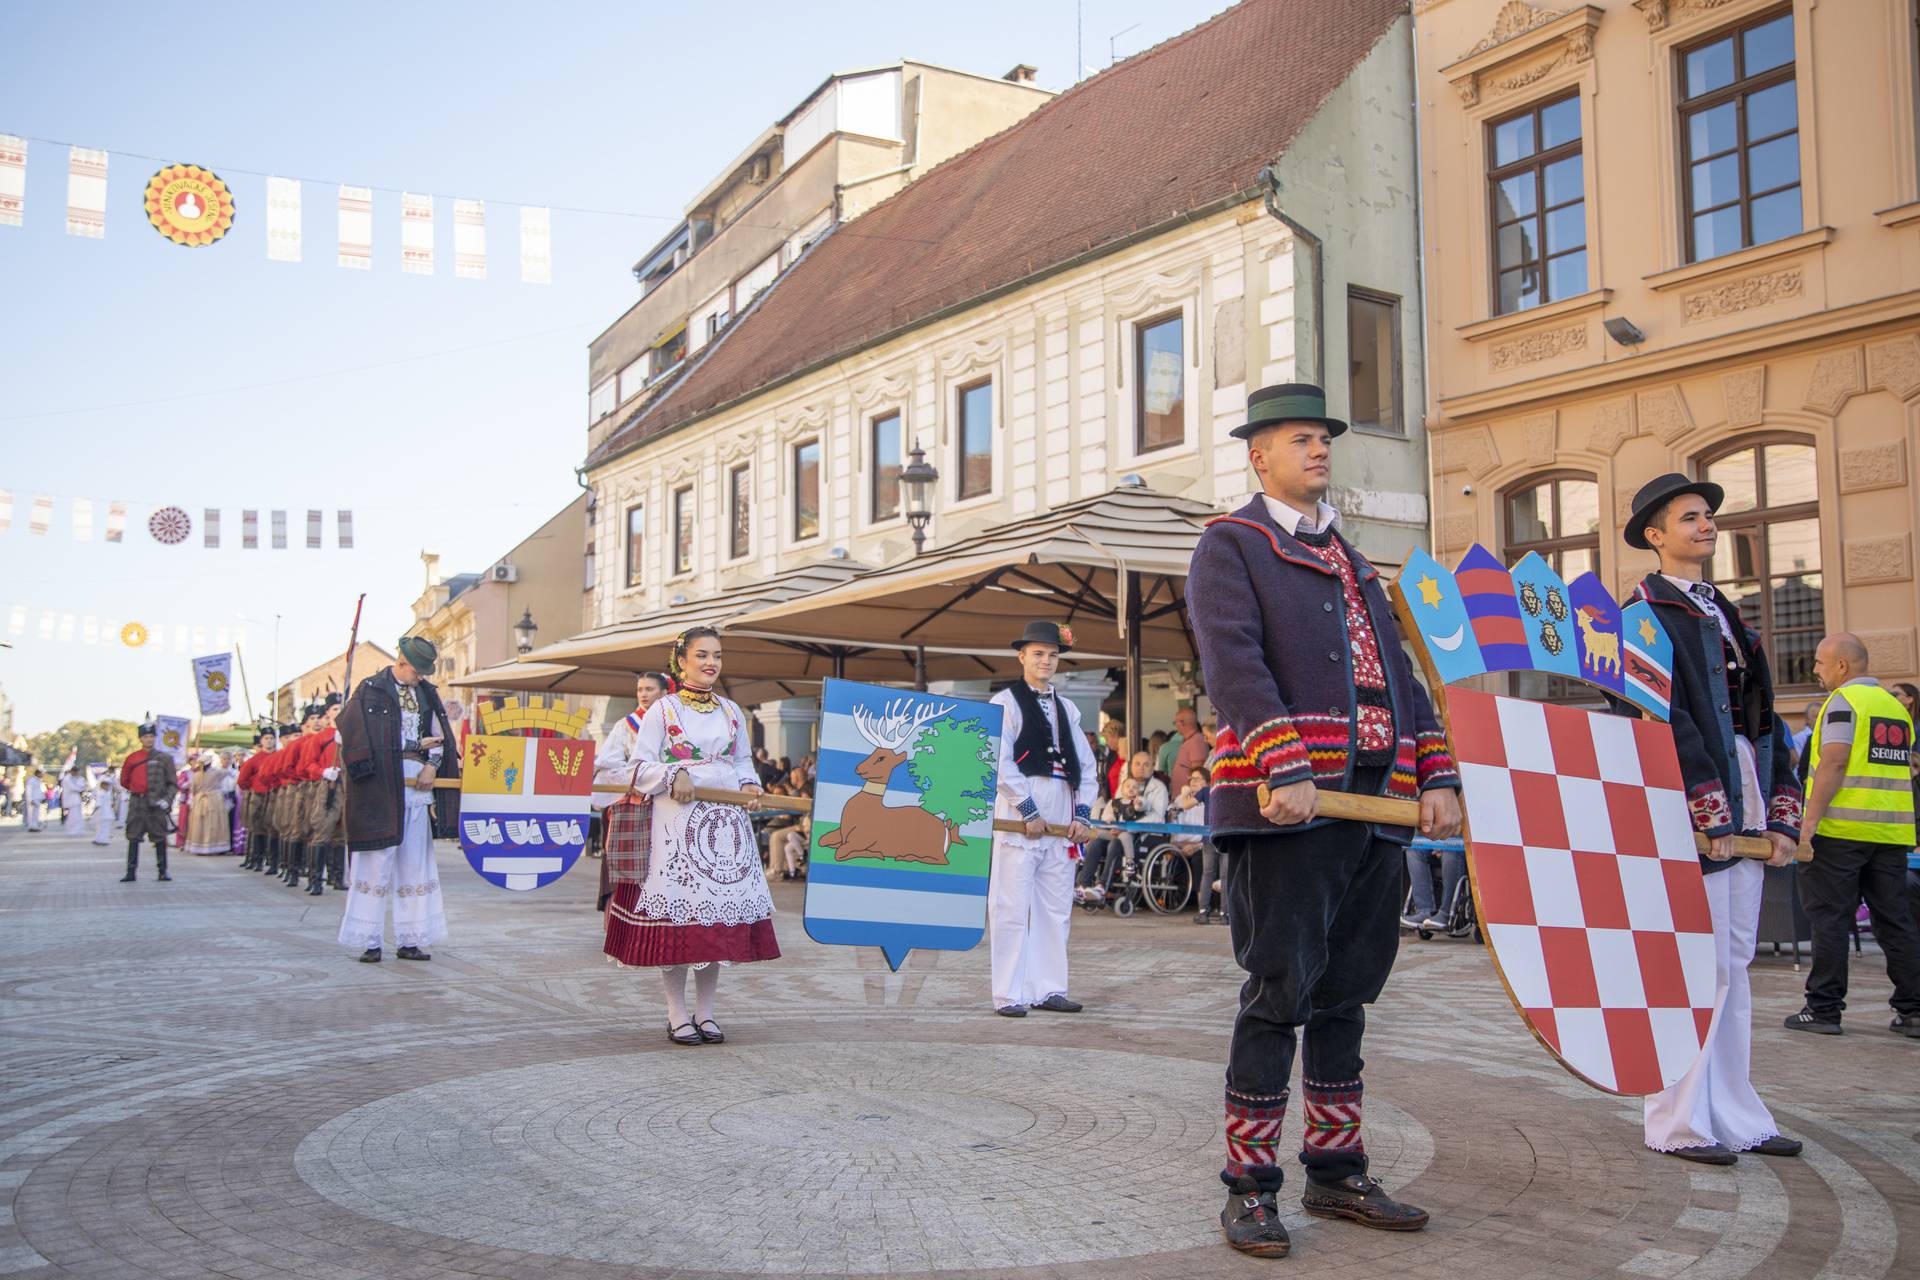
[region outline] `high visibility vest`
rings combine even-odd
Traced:
[[[1892,694],[1877,685],[1844,685],[1833,692],[1822,707],[1809,747],[1817,766],[1828,706],[1837,697],[1853,710],[1854,734],[1842,782],[1815,831],[1818,835],[1912,848],[1916,840],[1913,784],[1909,763],[1914,745],[1914,723],[1904,708]]]

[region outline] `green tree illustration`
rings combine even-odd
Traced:
[[[993,776],[996,761],[992,741],[977,718],[961,722],[949,717],[933,722],[922,732],[908,767],[910,777],[923,793],[921,808],[944,820],[961,826],[990,814],[994,796]]]

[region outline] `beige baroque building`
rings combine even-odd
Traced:
[[[1356,0],[1338,7],[1252,0],[1075,86],[828,235],[664,386],[593,441],[586,468],[595,491],[596,625],[743,587],[829,557],[880,567],[913,554],[899,474],[917,445],[937,469],[929,548],[1139,479],[1152,489],[1226,509],[1247,499],[1245,446],[1229,437],[1253,388],[1297,378],[1325,380],[1334,410],[1359,424],[1339,446],[1335,475],[1351,529],[1369,553],[1391,564],[1424,539],[1428,520],[1413,149],[1411,23],[1401,0]]]
[[[1538,549],[1570,576],[1591,566],[1623,595],[1653,564],[1619,540],[1634,490],[1655,474],[1677,469],[1726,486],[1716,578],[1767,638],[1786,710],[1798,712],[1814,689],[1810,657],[1821,634],[1846,627],[1864,635],[1882,680],[1912,678],[1917,665],[1914,542],[1920,496],[1912,471],[1920,434],[1920,182],[1917,174],[1915,0],[1616,0],[1568,6],[1509,0],[1419,0],[1415,7],[1422,141],[1436,542],[1449,562],[1477,540],[1513,559]]]

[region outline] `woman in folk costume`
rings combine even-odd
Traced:
[[[60,797],[62,812],[62,835],[82,835],[86,833],[84,809],[84,799],[88,793],[87,779],[83,767],[76,762],[62,777],[60,788]]]
[[[112,839],[117,801],[116,767],[109,761],[95,786],[95,808],[92,816],[94,833],[91,843],[100,846],[108,845]]]
[[[37,769],[28,773],[24,785],[24,805],[23,809],[24,829],[29,832],[41,830],[46,789],[42,774]]]
[[[631,788],[638,765],[635,753],[640,727],[647,711],[673,688],[666,674],[652,671],[639,673],[635,686],[636,708],[613,727],[595,755],[595,785],[625,787],[624,793],[595,791],[592,803],[600,811],[603,854],[597,908],[607,913],[605,950],[611,961],[623,960],[638,940],[634,928],[607,910],[610,902],[616,904],[626,920],[630,920],[647,874],[652,798],[636,794]]]
[[[185,851],[195,855],[225,854],[231,851],[231,833],[222,786],[227,774],[211,753],[203,755],[193,774]]]
[[[651,798],[649,870],[632,912],[610,909],[610,921],[632,930],[632,941],[618,961],[663,970],[670,1041],[681,1046],[723,1042],[724,1035],[712,1016],[719,966],[779,958],[772,920],[773,908],[747,811],[758,809],[761,789],[743,713],[736,704],[714,692],[722,661],[720,639],[712,627],[693,627],[675,639],[669,668],[679,688],[654,702],[637,729],[631,790]],[[695,786],[733,789],[750,793],[746,806],[696,800]],[[694,1010],[689,1014],[685,998],[688,968],[696,970]]]

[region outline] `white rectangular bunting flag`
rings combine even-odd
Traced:
[[[192,664],[200,714],[204,716],[224,714],[229,710],[232,673],[232,655],[228,651],[194,658]]]
[[[13,605],[10,610],[8,625],[8,634],[17,637],[24,635],[28,610],[27,606],[21,605]]]
[[[319,509],[307,509],[307,523],[306,544],[309,549],[318,549],[322,547],[323,530],[322,513]]]
[[[454,263],[456,276],[461,278],[484,279],[486,275],[485,203],[481,201],[455,199],[454,204]]]
[[[371,269],[372,215],[372,193],[370,188],[344,186],[339,187],[338,206],[338,265],[345,268]]]
[[[425,196],[403,193],[401,200],[401,241],[402,269],[404,273],[430,275],[434,272],[433,202],[432,196]]]
[[[56,619],[55,614],[50,610],[42,609],[38,626],[38,635],[41,640],[49,640],[53,638]]]
[[[71,513],[73,536],[76,541],[91,541],[93,530],[93,505],[91,499],[75,497],[72,501]]]
[[[242,516],[242,523],[243,549],[257,549],[259,544],[259,526],[258,511],[254,509],[243,509]]]
[[[339,509],[337,513],[337,542],[339,549],[353,549],[353,534],[352,513],[350,509]]]
[[[295,179],[268,177],[267,182],[267,255],[272,261],[298,262],[302,261],[302,234],[301,183]]]
[[[58,641],[63,644],[71,642],[74,636],[76,621],[76,615],[72,613],[62,613],[59,622]]]
[[[272,510],[271,515],[271,543],[272,549],[282,550],[287,548],[287,512],[283,510]]]
[[[7,490],[0,490],[0,533],[5,533],[9,531],[11,526],[13,500],[11,492]]]
[[[208,548],[218,548],[220,544],[220,508],[206,508],[204,512],[203,524],[204,546]]]
[[[100,638],[99,626],[97,617],[93,615],[86,615],[82,621],[82,642],[88,645],[98,645]]]
[[[104,151],[71,146],[69,160],[67,234],[91,238],[103,238],[107,196],[108,154]]]
[[[114,501],[109,503],[105,533],[105,540],[110,543],[122,543],[127,517],[127,507],[124,502]]]
[[[551,284],[551,235],[550,210],[545,207],[522,206],[520,210],[520,241],[521,279],[523,283],[538,284]]]
[[[25,139],[12,135],[0,134],[0,225],[21,226],[23,222],[26,171],[25,167],[28,145]]]
[[[174,624],[173,629],[173,647],[176,652],[184,653],[188,651],[188,627],[184,624]]]
[[[45,534],[50,530],[53,507],[53,497],[44,495],[38,495],[34,498],[30,518],[30,531],[37,535]]]

